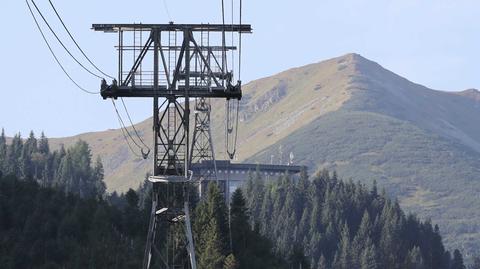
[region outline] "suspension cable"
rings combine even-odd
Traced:
[[[149,153],[150,153],[150,149],[149,148],[147,153],[144,152],[144,148],[137,143],[128,130],[118,110],[115,102],[114,99],[111,99],[113,105],[118,118],[122,129],[122,132],[125,131],[127,135],[136,147],[141,150],[142,155],[141,156],[144,160],[145,159],[147,158]],[[140,155],[135,155],[139,157],[140,157]],[[126,140],[127,142],[128,144],[128,140]]]
[[[120,129],[129,149],[132,153],[132,154],[138,158],[144,157],[142,156],[136,152],[134,150],[127,137],[123,128],[122,123],[121,116],[120,118],[117,114],[117,118],[119,122],[120,128]]]
[[[226,123],[226,152],[229,158],[233,160],[235,156],[237,148],[238,127],[239,111],[239,99],[236,105],[231,104],[229,99],[226,103],[227,122]],[[231,137],[233,133],[233,140]],[[230,151],[230,146],[232,148]]]
[[[233,32],[234,24],[234,0],[231,0],[231,36],[231,44],[233,47],[234,43],[234,30]],[[232,73],[235,66],[235,54],[233,50],[231,52],[231,57]]]
[[[132,121],[129,113],[123,98],[122,97],[120,98],[127,116],[130,123],[136,135],[139,140],[143,145],[144,146],[150,151],[150,148],[146,144],[142,138],[139,134]]]
[[[82,54],[93,67],[102,74],[107,77],[111,79],[115,79],[115,78],[107,74],[97,67],[93,62],[86,54],[77,42],[69,30],[61,17],[57,11],[57,10],[51,0],[49,0],[50,5],[54,11],[57,17],[72,40],[76,46]]]
[[[164,7],[168,17],[169,17],[169,21],[172,21],[172,18],[170,14],[168,6],[166,2],[166,0],[163,0]]]
[[[87,90],[79,85],[70,75],[66,70],[64,66],[63,66],[54,52],[38,22],[37,18],[36,18],[32,9],[30,5],[27,0],[25,0],[29,10],[32,17],[35,22],[36,26],[49,50],[56,62],[62,70],[64,73],[73,84],[82,91],[89,94],[98,94],[101,92],[95,92]]]
[[[78,64],[86,71],[90,74],[100,79],[102,79],[104,78],[96,74],[87,68],[72,54],[61,40],[53,29],[48,22],[36,4],[34,0],[31,0],[32,3],[44,22],[48,27],[51,32],[67,53],[72,57],[74,61]]]
[[[227,65],[226,47],[226,43],[225,24],[225,7],[224,0],[221,1],[222,5],[222,46],[222,73],[224,73]]]
[[[240,82],[241,84],[241,71],[242,53],[242,31],[239,31],[239,51],[238,68],[238,79]],[[243,4],[243,0],[240,0],[240,9],[239,20],[239,24],[242,25],[242,14]]]
[[[242,33],[243,32],[239,31],[239,41],[238,70],[238,82],[241,86],[241,70],[242,42]],[[236,122],[235,133],[234,146],[235,144],[234,153],[235,155],[237,144],[238,134],[239,116],[240,104],[240,100],[237,100]],[[239,24],[241,25],[242,23],[242,11],[243,5],[242,0],[240,0]]]
[[[237,147],[238,130],[239,118],[240,100],[237,100],[236,113],[235,133],[234,142],[233,155],[229,157],[232,159],[233,159],[236,153]]]

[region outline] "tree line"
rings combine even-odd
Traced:
[[[220,187],[213,183],[209,185],[206,195],[199,200],[192,199],[193,232],[199,269],[230,269],[309,268],[313,269],[336,268],[342,269],[409,268],[461,269],[465,267],[460,251],[448,252],[444,247],[438,226],[433,226],[430,221],[421,221],[413,215],[405,215],[397,202],[390,200],[384,192],[379,193],[375,184],[370,190],[360,183],[341,181],[334,172],[323,171],[310,178],[304,172],[299,180],[285,177],[269,181],[264,180],[259,173],[251,173],[246,184],[232,195],[231,201],[226,203]],[[146,180],[136,191],[130,189],[126,194],[106,194],[103,179],[103,168],[99,158],[92,166],[92,158],[88,143],[80,141],[70,148],[51,151],[47,139],[43,134],[38,140],[32,132],[26,140],[17,135],[7,144],[3,130],[0,139],[0,268],[137,268],[141,266],[151,204],[151,186]]]
[[[0,174],[9,175],[13,175],[19,178],[37,183],[44,187],[52,187],[59,188],[68,193],[78,194],[81,197],[87,197],[101,196],[105,194],[106,187],[103,181],[104,175],[104,169],[100,158],[97,158],[92,166],[92,155],[88,145],[85,141],[79,140],[71,147],[66,150],[62,144],[59,150],[51,151],[48,140],[42,132],[40,139],[37,139],[32,131],[27,139],[22,139],[21,135],[17,134],[12,138],[11,142],[7,144],[5,133],[3,129],[0,135]]]
[[[120,196],[122,203],[114,205],[109,201],[101,198],[80,198],[78,194],[66,193],[62,190],[57,188],[43,187],[35,182],[17,179],[16,176],[4,176],[0,181],[0,268],[10,269],[37,268],[51,269],[70,268],[140,268],[146,230],[147,216],[137,205],[131,194]]]
[[[252,173],[244,188],[247,199],[247,206],[250,210],[250,225],[259,229],[262,234],[274,242],[275,252],[284,258],[294,268],[310,268],[314,269],[335,268],[343,269],[358,268],[364,269],[385,268],[405,268],[460,269],[465,268],[460,250],[455,250],[453,254],[445,250],[438,226],[433,226],[429,220],[422,222],[412,214],[406,215],[401,209],[397,201],[390,200],[384,192],[379,193],[375,184],[370,190],[360,183],[346,182],[338,179],[336,173],[322,171],[309,180],[304,173],[298,181],[285,177],[271,181],[264,181],[259,173]]]

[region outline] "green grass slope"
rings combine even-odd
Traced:
[[[351,111],[332,112],[314,121],[308,126],[296,131],[289,136],[252,157],[249,161],[269,162],[272,155],[278,154],[278,149],[281,144],[284,152],[294,152],[297,163],[307,165],[314,169],[326,168],[336,170],[341,177],[369,183],[375,180],[390,193],[397,197],[406,210],[417,213],[422,217],[429,218],[440,225],[448,246],[471,250],[478,245],[480,238],[477,228],[480,221],[480,202],[477,197],[480,190],[480,154],[458,143],[454,143],[435,134],[421,129],[410,123],[387,116],[369,112]]]
[[[348,74],[347,93],[351,96],[339,109],[318,117],[307,125],[290,133],[288,137],[280,140],[246,159],[250,161],[270,162],[272,158],[278,161],[280,152],[287,156],[291,151],[296,157],[295,162],[309,166],[312,172],[325,167],[337,170],[342,177],[369,182],[375,180],[389,192],[397,197],[405,208],[422,216],[430,218],[441,225],[448,246],[464,249],[468,253],[479,247],[480,202],[478,195],[480,188],[480,126],[477,117],[480,113],[480,100],[478,91],[470,90],[459,93],[451,93],[432,90],[409,81],[356,54],[352,54],[336,59],[339,71],[344,64],[354,71]]]

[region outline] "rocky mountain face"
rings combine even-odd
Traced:
[[[358,180],[369,185],[375,180],[390,193],[398,198],[404,208],[439,224],[445,236],[448,247],[457,247],[470,252],[477,247],[480,240],[480,201],[477,196],[480,191],[480,126],[478,118],[480,114],[480,91],[474,90],[453,93],[432,90],[409,81],[356,54],[349,54],[344,56],[286,71],[276,75],[251,82],[244,86],[244,97],[241,102],[238,144],[238,161],[286,163],[291,152],[295,163],[309,166],[311,174],[322,168],[335,169],[342,178]],[[135,157],[128,149],[119,130],[109,130],[104,132],[83,134],[75,137],[52,139],[53,145],[74,143],[78,139],[86,140],[92,147],[94,155],[101,155],[104,161],[107,185],[110,191],[124,191],[139,184],[150,169],[151,161]],[[212,101],[212,129],[217,158],[224,158],[224,131],[225,105],[223,101]],[[147,142],[152,140],[151,118],[137,125],[137,129]]]

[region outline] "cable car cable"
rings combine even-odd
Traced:
[[[125,111],[129,121],[136,135],[141,143],[150,151],[150,149],[146,144],[139,134],[136,128],[135,129],[135,124],[133,124],[132,120],[125,103],[123,98],[120,98]]]
[[[51,0],[49,0],[50,5],[54,11],[57,17],[72,40],[76,46],[82,54],[93,67],[102,74],[111,79],[115,79],[115,78],[107,74],[97,67],[93,62],[86,54],[84,51],[77,42],[69,30],[61,17],[57,11],[57,10]]]
[[[25,0],[31,15],[34,20],[37,27],[42,37],[50,52],[54,58],[56,62],[62,70],[64,73],[73,84],[82,91],[89,94],[93,94],[95,95],[101,93],[99,92],[95,92],[87,90],[79,85],[70,75],[66,70],[64,66],[63,66],[54,52],[38,22],[37,18],[36,18],[32,9],[30,5],[27,0]]]
[[[103,79],[103,77],[96,74],[87,68],[72,54],[61,40],[53,29],[48,22],[36,4],[34,0],[31,0],[32,3],[44,22],[47,26],[51,32],[64,49],[74,60],[77,64],[78,64],[86,71],[90,74],[100,79]]]

